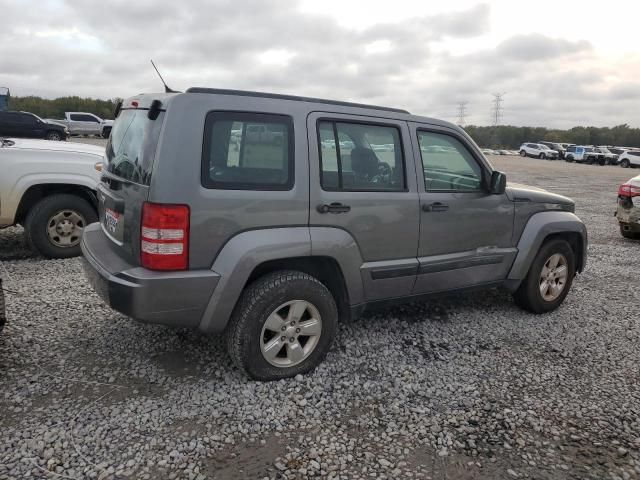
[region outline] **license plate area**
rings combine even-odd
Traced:
[[[103,207],[101,213],[101,222],[103,231],[113,240],[120,245],[122,244],[124,224],[124,214],[107,207]]]

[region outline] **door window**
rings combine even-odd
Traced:
[[[418,131],[418,139],[422,161],[425,187],[426,191],[481,191],[482,179],[482,169],[465,146],[458,140],[451,136],[434,132]]]
[[[283,115],[260,114],[233,112],[209,112],[205,124],[205,137],[202,168],[202,183],[206,188],[227,189],[278,190],[289,190],[293,187],[294,158],[293,125],[291,118]]]
[[[321,169],[321,185],[324,190],[359,191],[405,191],[405,182],[404,161],[400,133],[397,127],[357,123],[320,121],[318,127]]]

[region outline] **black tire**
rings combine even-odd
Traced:
[[[543,153],[540,153],[539,155],[539,159],[545,159],[546,157],[547,156]]]
[[[83,228],[89,224],[97,221],[97,214],[93,206],[86,200],[76,195],[70,194],[56,194],[43,198],[30,208],[24,223],[26,241],[31,248],[48,258],[68,258],[80,255],[81,251],[79,241],[71,246],[63,247],[56,245],[47,232],[50,220],[56,213],[67,210],[77,213],[83,220]]]
[[[107,138],[109,138],[112,128],[113,127],[105,127],[102,132],[102,137],[106,139]]]
[[[568,242],[562,239],[553,239],[544,243],[536,255],[531,265],[528,273],[518,289],[513,295],[515,303],[521,308],[530,312],[538,314],[549,312],[555,309],[563,302],[571,287],[572,282],[575,275],[575,255]],[[540,276],[543,267],[549,258],[556,253],[560,253],[567,259],[567,276],[564,288],[556,299],[549,301],[545,300],[540,292]]]
[[[625,231],[622,224],[620,224],[620,232],[623,237],[629,239],[636,240],[640,239],[640,233],[636,232],[632,232],[628,230]]]
[[[6,322],[6,314],[5,307],[4,292],[2,288],[2,280],[0,277],[0,331],[1,333],[3,329]]]
[[[525,150],[521,150],[520,152],[520,156],[522,157],[526,157],[527,155],[526,151]]]
[[[566,156],[565,159],[566,162],[571,163],[575,160],[573,158],[570,154],[569,156]]]
[[[335,301],[329,290],[318,280],[312,276],[299,271],[277,271],[261,277],[248,286],[242,294],[230,320],[225,334],[228,352],[234,363],[253,379],[267,381],[291,377],[311,371],[323,360],[329,350],[337,329],[338,315]],[[322,320],[322,329],[316,346],[302,362],[290,367],[274,366],[266,360],[261,351],[262,330],[268,316],[280,306],[291,300],[303,300],[315,305]]]
[[[623,168],[629,168],[630,166],[630,162],[629,160],[625,158],[620,161],[620,166]]]
[[[63,140],[63,136],[59,131],[53,130],[52,131],[48,131],[45,136],[46,141],[47,140],[56,141],[61,141]]]

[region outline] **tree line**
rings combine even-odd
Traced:
[[[114,119],[113,114],[117,103],[120,99],[116,98],[106,100],[90,98],[83,98],[76,96],[61,97],[54,99],[47,99],[35,96],[29,96],[21,97],[11,96],[9,100],[9,109],[16,111],[23,111],[35,114],[42,118],[60,119],[64,118],[64,112],[72,111],[92,113],[104,119]]]
[[[585,145],[613,145],[633,147],[640,147],[640,128],[632,128],[625,124],[612,127],[585,127],[579,126],[566,130],[540,127],[494,126],[476,126],[472,125],[465,127],[466,132],[471,136],[478,145],[488,148],[500,148],[517,149],[522,143],[527,142],[547,141]],[[106,100],[71,96],[52,99],[46,99],[35,96],[17,97],[11,96],[9,103],[10,110],[26,111],[33,113],[43,118],[63,118],[66,111],[74,111],[89,112],[106,119],[113,119],[113,114],[116,104],[121,99],[115,98]]]
[[[557,129],[550,129],[543,127],[490,126],[467,126],[463,128],[471,136],[478,145],[485,148],[498,148],[517,149],[522,143],[529,142],[547,141],[561,143],[569,143],[581,145],[609,145],[633,147],[640,147],[640,128],[631,128],[627,123],[612,127],[586,127],[578,126],[567,130]]]

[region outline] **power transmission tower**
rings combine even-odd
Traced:
[[[465,124],[466,110],[466,106],[468,103],[467,101],[463,101],[458,103],[458,112],[457,116],[458,120],[457,122],[459,126],[464,126]]]
[[[494,97],[493,104],[492,116],[493,122],[493,126],[499,126],[502,115],[503,108],[502,107],[503,97],[506,93],[494,93],[493,96]]]

